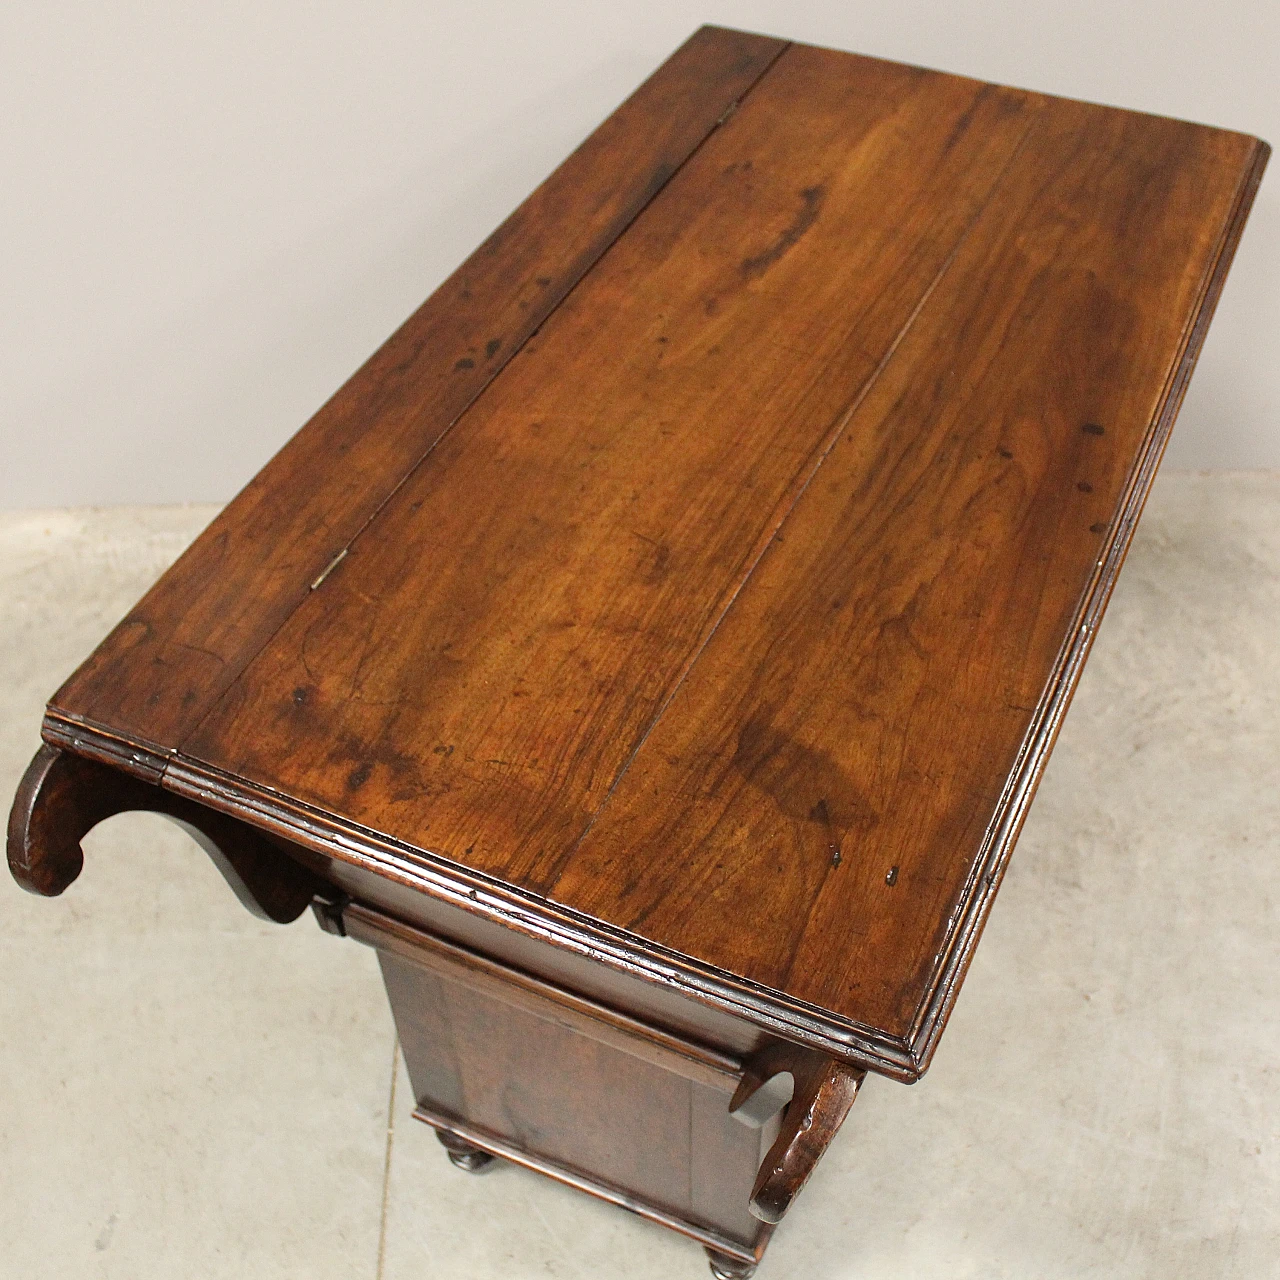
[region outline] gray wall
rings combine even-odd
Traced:
[[[0,234],[5,270],[0,365],[0,507],[228,499],[399,322],[576,143],[701,21],[710,20],[1054,92],[1238,128],[1280,142],[1280,7],[1272,0],[1220,0],[1214,5],[1121,0],[855,3],[811,0],[642,4],[397,2],[376,6],[283,0],[214,5],[117,0],[109,5],[46,2],[9,6],[0,20]],[[1173,467],[1280,467],[1280,174],[1265,182],[1167,459]]]

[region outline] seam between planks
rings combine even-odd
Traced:
[[[545,325],[583,284],[613,250],[647,209],[660,197],[674,179],[742,105],[747,98],[773,70],[779,61],[793,46],[793,42],[785,42],[750,84],[733,98],[696,144],[636,209],[608,244],[568,287],[540,323],[508,352],[505,359],[385,495],[333,558],[317,580],[303,593],[245,663],[239,672],[168,754],[170,760],[180,755],[188,742],[197,735],[207,720],[226,700],[315,590],[380,516],[384,510]]]
[[[952,249],[891,341],[879,362],[842,412],[837,415],[825,439],[821,442],[809,473],[796,488],[790,502],[781,512],[771,532],[759,542],[756,552],[707,631],[690,655],[663,702],[653,715],[581,834],[557,861],[546,893],[552,893],[560,877],[612,799],[619,785],[748,583],[769,548],[776,543],[785,526],[853,417],[877,382],[945,276],[965,243],[998,192],[1009,169],[1020,154],[1036,126],[1043,101],[1038,95],[1026,94],[1026,100],[1035,106],[1036,113],[997,176],[985,198],[964,227]]]

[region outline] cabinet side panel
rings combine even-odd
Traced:
[[[520,1006],[475,985],[461,969],[457,979],[380,948],[379,957],[417,1104],[427,1112],[475,1127],[538,1161],[618,1191],[639,1204],[652,1206],[693,1227],[709,1229],[752,1250],[762,1227],[748,1212],[749,1193],[762,1155],[778,1129],[776,1120],[761,1129],[750,1129],[729,1115],[732,1078],[720,1089],[692,1079],[677,1069],[654,1064],[646,1041],[617,1047],[574,1028],[562,1009],[548,1000],[545,1011],[530,1005],[527,990]]]
[[[462,1072],[455,1049],[455,1037],[446,996],[437,977],[380,949],[377,954],[415,1099],[430,1098],[442,1109],[460,1115],[465,1113]]]
[[[761,1162],[777,1134],[779,1125],[776,1117],[760,1128],[751,1128],[732,1117],[728,1110],[730,1097],[712,1088],[693,1082],[690,1095],[691,1137],[691,1211],[696,1218],[716,1224],[728,1234],[749,1243],[757,1238],[762,1224],[750,1214],[748,1207],[753,1183]]]

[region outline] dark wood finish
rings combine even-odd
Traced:
[[[321,926],[377,946],[421,1117],[465,1168],[498,1154],[644,1214],[704,1243],[716,1275],[747,1275],[849,1109],[866,1069],[910,1081],[927,1069],[1125,555],[1270,151],[1253,137],[709,27],[698,33],[558,169],[276,457],[54,697],[10,826],[10,866],[27,888],[57,894],[79,874],[83,832],[120,808],[158,808],[197,831],[251,908],[289,920],[313,897]]]
[[[1035,114],[1020,95],[938,76],[921,92],[923,72],[793,47],[674,177],[370,526],[185,744],[183,754],[433,850],[504,882],[544,894],[573,862],[573,852],[830,448],[848,410],[892,350],[1021,143]],[[849,164],[860,150],[883,156],[881,163]],[[606,324],[609,360],[595,338]]]
[[[781,1220],[813,1171],[852,1106],[866,1073],[819,1054],[785,1042],[774,1042],[749,1060],[730,1104],[730,1113],[741,1113],[771,1079],[783,1073],[792,1076],[793,1090],[779,1133],[764,1159],[752,1189],[750,1209],[760,1220],[774,1225]]]
[[[744,1078],[743,1063],[713,1049],[660,1031],[594,1001],[353,903],[342,911],[346,935],[377,948],[420,1118],[435,1126],[447,1148],[465,1155],[470,1148],[515,1159],[680,1230],[739,1260],[757,1261],[769,1235],[748,1211],[752,1186],[779,1130],[781,1102],[743,1119],[733,1104]],[[824,1148],[837,1126],[817,1127]],[[781,1128],[786,1131],[797,1106],[793,1100]]]
[[[445,1149],[451,1162],[458,1168],[469,1173],[484,1173],[493,1167],[495,1157],[490,1153],[468,1142],[453,1131],[442,1128],[436,1130],[437,1138]]]
[[[605,1182],[544,1158],[471,1125],[456,1120],[419,1105],[413,1114],[415,1118],[431,1126],[437,1133],[446,1132],[486,1152],[545,1175],[555,1180],[665,1226],[703,1244],[708,1254],[731,1260],[753,1269],[765,1252],[772,1228],[765,1224],[758,1224],[759,1233],[755,1248],[750,1250],[710,1229],[668,1213]]]
[[[851,414],[821,471],[611,797],[611,802],[550,888],[554,899],[909,1042],[923,1070],[932,1042],[925,1020],[962,934],[1001,871],[1125,549],[1172,415],[1171,392],[1239,199],[1254,179],[1257,147],[1243,137],[1066,102],[1050,101],[891,363]],[[769,931],[743,930],[767,882]]]
[[[27,891],[45,896],[59,896],[80,875],[84,861],[80,840],[97,824],[118,813],[131,810],[157,812],[179,824],[207,852],[240,901],[253,915],[284,924],[299,917],[324,884],[286,853],[271,838],[234,819],[88,759],[78,757],[46,744],[40,748],[24,775],[10,813],[7,838],[8,863],[14,879]]]
[[[1266,146],[1243,135],[1016,91],[867,59],[790,45],[735,100],[738,109],[694,148],[573,289],[300,601],[193,731],[142,753],[96,694],[97,658],[51,708],[45,732],[115,752],[121,766],[161,770],[165,787],[214,805],[325,855],[449,900],[858,1065],[914,1079],[927,1065],[1118,570],[1266,158]],[[249,599],[258,566],[235,557],[223,569]],[[345,457],[318,477],[386,479]],[[169,575],[194,590],[191,566]]]
[[[179,745],[332,564],[688,158],[786,46],[778,40],[716,29],[702,29],[667,62],[511,215],[281,451],[128,615],[53,700],[65,714],[165,751]]]
[[[537,973],[528,972],[358,904],[350,904],[342,910],[343,933],[355,939],[424,967],[521,1011],[557,1021],[578,1034],[714,1088],[736,1089],[742,1066],[738,1058],[563,987]]]
[[[495,920],[488,893],[476,887],[474,900],[466,889],[436,894],[420,892],[412,883],[384,876],[369,868],[315,854],[312,866],[357,903],[368,905],[401,922],[528,973],[614,1009],[648,1025],[713,1048],[739,1061],[764,1044],[768,1038],[758,1025],[682,994],[675,984],[659,986],[626,969],[603,964],[587,949],[549,943],[537,922],[524,922],[515,915]]]

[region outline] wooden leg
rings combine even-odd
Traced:
[[[705,1250],[712,1275],[718,1280],[748,1280],[756,1271],[756,1262],[748,1263],[721,1253],[707,1246]]]
[[[443,1129],[436,1129],[437,1138],[447,1151],[450,1161],[458,1168],[471,1173],[482,1173],[491,1167],[495,1159],[493,1155],[470,1143],[455,1134]]]

